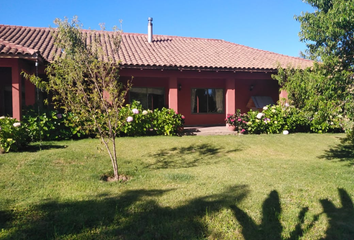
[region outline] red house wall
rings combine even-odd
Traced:
[[[271,79],[271,73],[228,72],[169,71],[169,70],[162,71],[158,70],[131,70],[124,69],[120,71],[123,79],[134,76],[133,87],[161,87],[165,88],[166,106],[174,109],[186,117],[186,125],[225,125],[224,120],[227,114],[233,114],[238,108],[243,112],[250,111],[246,106],[252,96],[271,96],[274,102],[277,102],[279,98],[279,87],[277,81]],[[193,88],[220,88],[224,89],[224,113],[198,114],[192,113],[191,104],[191,92]],[[181,86],[176,95],[168,93],[175,91],[177,86]],[[226,104],[227,99],[235,101]],[[252,91],[249,90],[251,85],[253,85]],[[235,93],[234,97],[229,95]]]

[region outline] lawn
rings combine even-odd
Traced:
[[[120,171],[132,178],[124,183],[102,181],[102,176],[111,172],[110,160],[98,139],[42,143],[42,151],[38,151],[38,145],[33,145],[25,152],[0,155],[0,239],[247,239],[354,239],[354,149],[340,143],[343,134],[292,134],[285,135],[202,136],[121,138],[117,140]]]

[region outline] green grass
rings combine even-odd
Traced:
[[[43,151],[38,151],[38,145],[34,145],[25,152],[0,155],[0,239],[247,239],[354,239],[354,149],[341,143],[342,134],[292,134],[288,135],[202,136],[122,138],[117,140],[120,172],[132,176],[130,181],[123,183],[100,181],[101,177],[111,171],[110,161],[102,145],[95,139],[43,143]]]

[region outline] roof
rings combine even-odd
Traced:
[[[92,31],[84,30],[88,39],[93,35],[98,35],[101,39],[105,52],[112,57],[118,63],[127,68],[169,68],[204,69],[237,70],[276,70],[278,63],[284,67],[290,65],[294,67],[298,67],[303,68],[312,66],[312,61],[257,49],[229,42],[222,40],[158,35],[154,35],[151,44],[147,40],[147,34],[126,33],[122,33],[122,40],[118,56],[114,56],[111,48],[112,44],[109,41],[109,36],[113,32],[103,31]],[[51,62],[62,54],[61,50],[54,46],[54,39],[51,33],[52,29],[48,28],[26,27],[22,26],[0,25],[0,55],[32,54],[37,51],[46,61]]]

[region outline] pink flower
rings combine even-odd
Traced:
[[[240,122],[243,120],[240,118],[237,120]]]
[[[231,122],[234,122],[235,120],[236,119],[231,119]]]
[[[245,129],[243,129],[242,128],[241,133],[245,132]]]
[[[126,121],[128,122],[132,122],[133,121],[133,117],[129,116],[130,117],[127,117]]]
[[[138,114],[139,112],[139,110],[135,108],[133,109],[132,110],[133,114]]]
[[[180,117],[183,119],[185,119],[185,116],[183,115]]]

